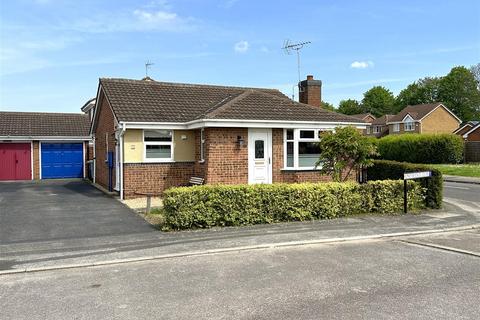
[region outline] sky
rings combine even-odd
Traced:
[[[113,0],[0,0],[0,111],[15,111],[79,112],[82,105],[96,94],[99,77],[142,79],[145,75],[145,61],[153,62],[147,74],[157,81],[277,88],[290,97],[298,80],[296,54],[287,55],[281,47],[288,38],[292,43],[310,41],[301,51],[301,79],[310,74],[323,81],[322,100],[338,105],[340,99],[361,99],[364,92],[375,85],[385,86],[395,94],[412,82],[422,77],[446,75],[452,67],[459,65],[469,66],[480,62],[480,0],[430,1],[319,0],[315,1],[201,0],[135,0],[131,1]]]

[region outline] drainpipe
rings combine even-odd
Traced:
[[[123,178],[123,157],[124,159],[123,150],[123,136],[126,130],[125,123],[122,123],[122,129],[120,133],[119,141],[120,143],[120,164],[119,162],[120,172],[119,176],[120,182],[119,184],[120,188],[120,199],[123,200],[124,198]]]
[[[96,136],[94,135],[92,136],[93,144],[93,164],[92,162],[93,168],[93,182],[95,185],[96,181],[96,147]]]

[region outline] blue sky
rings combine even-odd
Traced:
[[[352,98],[361,99],[363,92],[375,85],[384,85],[396,94],[409,83],[421,77],[443,75],[456,65],[468,66],[480,62],[480,4],[479,0],[437,1],[341,1],[325,0],[314,1],[180,0],[176,1],[26,0],[2,1],[0,5],[0,110],[78,112],[84,102],[95,95],[99,77],[117,77],[139,79],[145,75],[144,62],[149,60],[155,63],[149,73],[152,78],[163,81],[277,88],[290,95],[298,79],[295,55],[286,55],[281,49],[285,39],[313,42],[302,50],[302,77],[310,73],[323,81],[323,99],[336,105],[342,99]]]

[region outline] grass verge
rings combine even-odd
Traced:
[[[428,165],[434,167],[442,172],[442,174],[449,175],[459,176],[472,177],[476,177],[480,178],[480,164],[479,163],[475,164],[430,164]]]

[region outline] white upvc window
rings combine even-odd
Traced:
[[[380,133],[381,131],[381,126],[374,126],[373,129],[373,133]]]
[[[200,131],[200,162],[204,162],[205,160],[205,133],[203,127]]]
[[[370,134],[371,130],[370,126],[367,126],[366,131],[367,134]]]
[[[311,169],[315,169],[315,163],[319,160],[320,154],[320,148],[318,143],[320,140],[320,134],[323,130],[313,129],[284,129],[284,169],[301,169],[306,170]]]
[[[413,118],[408,114],[404,117],[403,121],[404,127],[404,131],[414,131],[415,127],[415,124]]]
[[[399,123],[395,123],[394,125],[393,123],[393,132],[399,132],[400,130],[400,125]]]
[[[173,161],[173,130],[143,130],[144,139],[143,137],[144,145],[144,162],[168,162]]]

